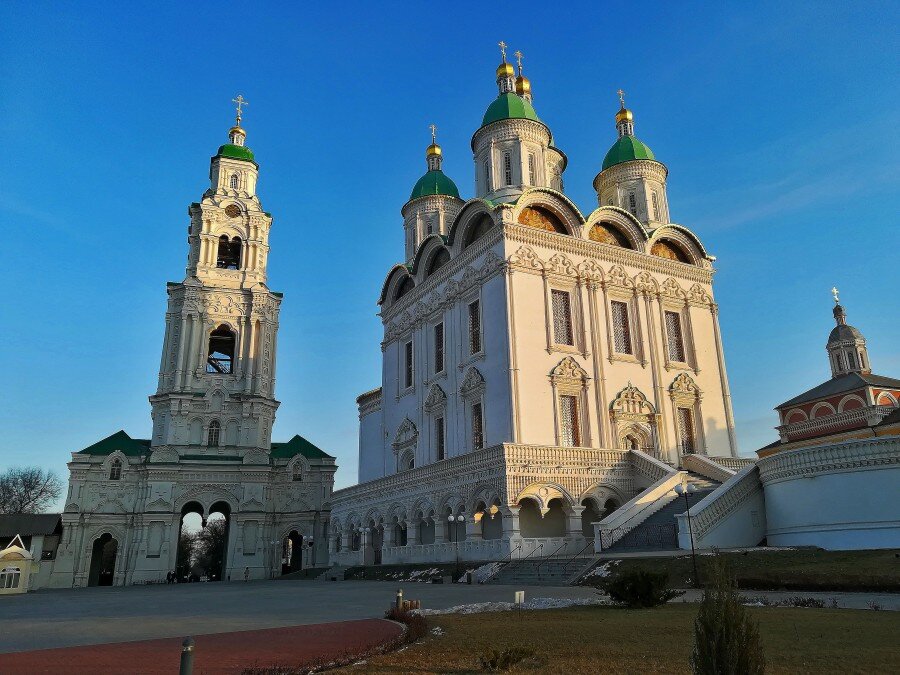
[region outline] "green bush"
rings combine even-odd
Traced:
[[[517,647],[513,647],[500,650],[494,649],[479,657],[479,666],[482,671],[491,672],[508,671],[516,664],[525,659],[533,656],[534,652],[528,649]]]
[[[683,593],[668,588],[668,574],[651,572],[644,570],[638,569],[623,572],[616,575],[605,586],[605,590],[615,602],[625,605],[630,608],[647,608],[659,606]]]
[[[690,660],[693,673],[700,675],[755,675],[764,673],[764,655],[759,636],[758,625],[752,618],[747,608],[742,605],[735,580],[724,558],[717,555],[712,562],[708,585],[705,589],[694,625],[694,645]]]

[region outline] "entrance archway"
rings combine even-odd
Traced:
[[[562,499],[556,498],[550,500],[547,513],[542,515],[539,505],[534,499],[526,498],[520,501],[520,510],[519,515],[521,535],[526,538],[566,537],[566,515],[563,509]]]
[[[94,541],[92,551],[88,580],[88,586],[112,586],[114,581],[118,542],[110,533],[105,533]]]
[[[587,498],[582,501],[582,505],[585,507],[581,514],[582,526],[582,535],[587,539],[592,539],[594,535],[593,523],[598,522],[602,519],[600,512],[594,499]]]
[[[303,566],[303,549],[304,537],[293,529],[283,541],[283,553],[282,574],[285,574],[301,570]]]
[[[204,578],[209,581],[221,581],[225,575],[230,522],[230,505],[226,502],[221,501],[215,503],[210,507],[208,516],[204,516],[204,507],[197,502],[189,502],[182,508],[176,569],[179,581],[198,581]]]

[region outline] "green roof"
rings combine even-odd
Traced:
[[[459,193],[455,183],[440,170],[430,170],[419,179],[413,188],[411,193],[410,200],[430,195],[441,195],[459,198]]]
[[[104,439],[78,452],[78,454],[97,455],[108,455],[118,450],[127,456],[141,456],[146,454],[149,450],[150,444],[150,440],[138,439],[132,439],[124,430],[120,430]]]
[[[539,122],[540,121],[532,105],[523,98],[514,93],[505,93],[499,95],[488,107],[483,117],[482,126],[501,120],[508,119],[527,119]]]
[[[252,161],[255,163],[254,154],[248,147],[231,144],[225,144],[220,147],[216,155],[236,159]]]
[[[653,154],[649,147],[648,147],[634,136],[624,135],[616,141],[607,153],[602,164],[602,171],[614,165],[633,160],[656,160]]]
[[[277,443],[273,442],[271,445],[271,456],[273,459],[288,458],[301,454],[308,459],[334,458],[299,435],[295,435],[291,440],[285,443]]]

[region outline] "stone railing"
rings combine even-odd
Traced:
[[[732,473],[722,485],[690,508],[691,526],[695,544],[699,548],[703,548],[702,541],[704,536],[723,519],[737,508],[753,493],[762,489],[758,467],[754,465],[747,465],[736,474]],[[686,523],[687,513],[675,515],[678,521],[680,538],[690,534]],[[690,548],[689,540],[688,545],[681,548]]]
[[[653,481],[657,481],[676,473],[676,469],[657,458],[651,456],[645,452],[640,450],[628,450],[629,458],[635,470],[646,477]]]
[[[863,407],[798,422],[777,427],[781,437],[790,440],[835,429],[856,422],[864,422],[869,426],[874,426],[896,409],[892,406],[876,406]]]
[[[457,559],[469,561],[491,561],[498,560],[509,552],[509,543],[502,539],[474,539],[457,542],[444,542],[428,544],[409,544],[405,546],[391,546],[382,548],[382,564],[414,563],[419,562],[449,562]]]
[[[799,477],[807,477],[819,474],[895,464],[900,464],[900,436],[856,440],[784,451],[759,459],[760,478],[763,484]]]
[[[715,456],[705,456],[711,461],[734,472],[740,471],[743,468],[757,462],[756,458],[727,457]]]
[[[601,541],[608,547],[639,525],[651,515],[667,504],[670,500],[663,499],[678,485],[682,484],[687,474],[682,471],[672,471],[598,523],[594,523],[595,551],[600,553]]]
[[[507,464],[520,463],[524,464],[547,463],[554,465],[565,464],[585,464],[611,466],[627,461],[629,451],[613,449],[600,449],[577,447],[564,447],[533,445],[506,444],[502,446]]]
[[[682,468],[699,474],[715,481],[723,483],[736,474],[735,471],[725,467],[707,456],[694,454],[687,454],[682,456]]]

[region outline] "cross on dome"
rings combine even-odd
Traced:
[[[516,56],[517,64],[520,73],[521,75],[522,67],[522,63],[523,55],[521,51],[517,50],[514,54],[515,58]]]
[[[621,88],[617,90],[617,92],[621,105],[621,106],[624,110],[625,107],[625,103],[624,96],[625,92]]]
[[[249,102],[245,100],[241,94],[238,94],[236,98],[231,101],[237,105],[236,123],[239,126],[242,119],[242,106],[249,105]]]
[[[433,145],[436,141],[436,125],[430,123],[429,128],[431,132],[432,143]]]
[[[836,304],[839,304],[839,290],[835,287],[834,286],[831,290],[834,300]]]
[[[501,40],[498,44],[500,48],[502,56],[502,59],[503,63],[506,63],[506,50],[508,46],[505,42]]]

